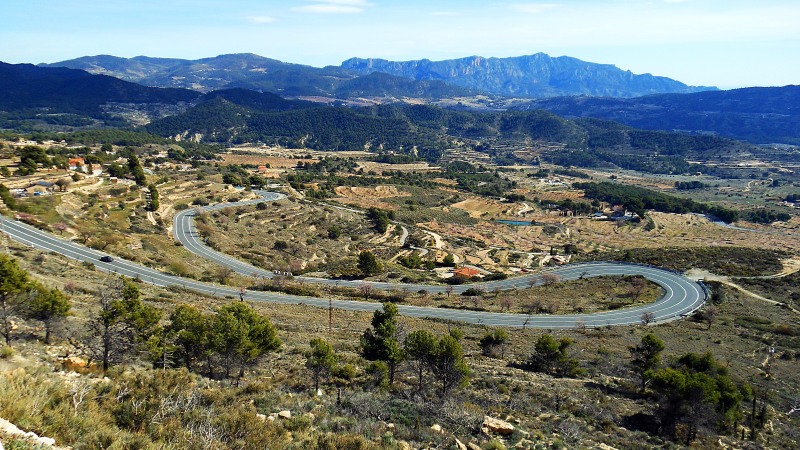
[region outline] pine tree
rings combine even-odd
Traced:
[[[389,371],[389,380],[390,386],[394,381],[394,377],[397,366],[403,361],[405,356],[403,349],[398,340],[398,311],[397,306],[391,303],[384,303],[382,310],[375,311],[372,321],[372,328],[365,331],[361,338],[362,354],[366,359],[373,361],[377,360],[383,361],[387,364]]]
[[[71,308],[71,304],[70,300],[64,293],[57,289],[49,289],[38,283],[33,283],[29,295],[29,307],[27,313],[27,317],[32,319],[41,321],[45,328],[45,344],[50,344],[52,330],[57,322],[67,316]]]
[[[209,376],[213,376],[212,366],[210,358],[212,352],[211,337],[210,331],[212,318],[200,312],[196,307],[184,304],[178,306],[169,317],[170,323],[165,330],[175,346],[175,356],[187,370],[193,370],[195,363],[202,360],[206,362]]]
[[[127,163],[129,173],[132,175],[137,185],[142,186],[146,186],[146,177],[143,169],[139,160],[133,152],[128,158]]]
[[[643,393],[647,385],[653,377],[660,362],[660,354],[665,348],[664,342],[652,333],[649,333],[642,337],[640,344],[630,348],[632,360],[630,364],[634,371],[641,380],[641,389]]]
[[[500,349],[499,357],[503,358],[505,344],[508,340],[508,332],[503,329],[497,329],[491,332],[488,332],[483,336],[479,342],[482,349],[482,353],[486,356],[494,356],[498,354],[496,350]]]
[[[404,342],[404,350],[408,359],[414,363],[418,378],[418,392],[423,391],[423,378],[425,370],[430,370],[432,359],[437,343],[437,339],[435,335],[427,330],[415,330],[408,335]]]
[[[26,302],[25,293],[29,286],[29,278],[27,272],[20,268],[14,258],[4,254],[0,254],[0,334],[5,340],[5,344],[11,346],[12,326],[12,318],[22,314],[26,306]]]
[[[372,252],[366,250],[359,253],[358,268],[362,273],[364,277],[368,277],[377,274],[381,272],[381,267],[375,256]]]
[[[99,309],[88,325],[88,333],[84,340],[84,344],[92,359],[101,361],[103,370],[107,371],[110,365],[123,361],[140,345],[145,343],[157,330],[157,325],[161,317],[159,310],[141,301],[139,288],[130,281],[120,278],[111,281],[98,292]]]
[[[323,376],[328,376],[334,369],[338,361],[338,357],[333,348],[327,341],[319,338],[315,338],[310,341],[310,345],[311,349],[308,355],[306,363],[306,367],[312,372],[314,380],[315,392],[319,390],[320,380]]]
[[[212,324],[212,342],[215,353],[220,357],[226,377],[230,377],[232,370],[238,369],[238,378],[243,377],[245,368],[254,364],[266,353],[280,348],[281,342],[277,335],[277,331],[270,321],[257,313],[248,304],[241,302],[236,302],[224,306],[217,312]]]
[[[679,358],[669,367],[661,369],[652,375],[653,389],[660,398],[656,415],[660,419],[663,431],[675,440],[678,429],[677,425],[682,424],[687,447],[696,438],[699,431],[704,428],[714,428],[721,430],[731,426],[742,416],[739,407],[745,390],[731,380],[726,367],[716,362],[712,354],[708,353],[702,355],[687,353]]]
[[[464,386],[468,380],[469,370],[463,357],[463,350],[461,344],[453,337],[449,335],[444,335],[438,342],[432,354],[431,370],[437,380],[441,385],[441,394],[444,398],[453,388]]]
[[[566,376],[576,376],[582,373],[577,359],[569,357],[568,349],[574,341],[568,338],[563,338],[557,341],[550,334],[544,334],[539,338],[535,344],[535,350],[529,359],[528,366],[533,370],[546,373],[551,375]]]

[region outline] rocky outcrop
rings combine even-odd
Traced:
[[[5,435],[9,435],[27,441],[37,448],[45,448],[43,449],[55,448],[55,439],[47,437],[42,437],[33,432],[26,432],[21,430],[14,424],[4,419],[0,418],[0,436]],[[2,450],[2,444],[0,441],[0,450]]]
[[[503,435],[509,435],[513,433],[515,429],[513,425],[505,421],[487,416],[485,416],[484,421],[482,426],[482,430],[487,434],[493,433]]]

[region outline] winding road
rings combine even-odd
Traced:
[[[677,273],[654,267],[610,262],[598,262],[566,265],[549,270],[563,281],[599,276],[618,275],[640,275],[661,286],[666,293],[652,304],[599,313],[566,315],[529,315],[398,305],[400,313],[407,316],[442,319],[494,326],[558,329],[628,325],[639,324],[644,313],[651,313],[657,323],[679,319],[700,307],[706,299],[706,293],[700,285]],[[0,230],[18,242],[47,251],[54,252],[79,261],[94,263],[98,270],[119,274],[163,287],[177,286],[211,296],[239,298],[239,288],[200,282],[192,279],[177,277],[143,265],[117,258],[108,263],[99,261],[104,253],[58,237],[15,220],[0,216]],[[189,251],[247,276],[260,277],[273,277],[275,273],[255,267],[209,248],[201,241],[194,227],[195,210],[184,210],[175,215],[173,223],[173,235]],[[452,287],[452,294],[458,294],[471,287],[478,287],[486,291],[521,289],[542,285],[543,281],[541,274],[525,276]],[[271,292],[247,291],[246,300],[253,301],[328,307],[328,299],[298,296]],[[424,290],[430,293],[448,292],[446,286],[376,282],[368,282],[378,289],[414,292]],[[371,312],[381,307],[380,303],[348,300],[332,300],[332,306],[341,309]],[[207,211],[282,199],[284,194],[259,191],[260,199],[203,207]],[[334,280],[305,277],[295,277],[305,282],[334,286],[360,287],[365,281]]]

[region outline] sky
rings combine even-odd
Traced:
[[[196,59],[230,53],[251,53],[288,62],[317,66],[336,65],[351,57],[403,60],[422,59],[440,60],[470,56],[505,57],[544,53],[554,56],[570,56],[594,63],[612,64],[624,70],[670,77],[688,84],[727,88],[800,84],[800,0],[544,0],[540,2],[453,0],[5,0],[0,5],[0,61],[11,63],[49,63],[90,55],[106,54],[123,57],[144,56]]]

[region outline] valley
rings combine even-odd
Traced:
[[[800,356],[800,296],[797,285],[800,244],[800,182],[793,86],[724,91],[542,53],[523,57],[398,61],[356,58],[325,68],[286,63],[252,54],[234,54],[202,59],[87,57],[45,66],[0,64],[0,336],[0,418],[49,439],[42,443],[0,427],[0,441],[8,448],[273,448],[277,449],[734,448],[793,448],[798,441],[796,362]]]

